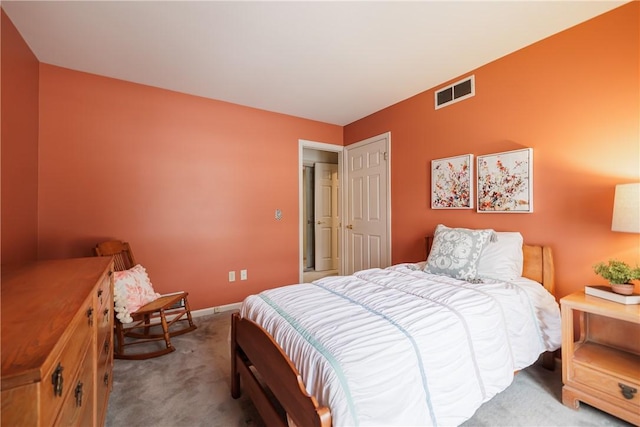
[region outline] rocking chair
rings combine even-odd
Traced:
[[[114,321],[115,335],[114,358],[140,360],[159,356],[175,351],[170,338],[195,330],[196,326],[193,322],[187,298],[188,292],[179,292],[163,295],[139,308],[134,312],[130,313],[133,322],[124,324],[116,317]],[[94,249],[97,256],[114,256],[115,271],[126,271],[137,265],[129,243],[116,240],[99,243]],[[165,341],[162,349],[144,352],[128,353],[124,350],[131,346],[148,343],[153,341]],[[163,333],[151,333],[151,327],[161,327]],[[177,328],[177,324],[186,325],[181,328]]]

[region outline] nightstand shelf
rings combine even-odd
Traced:
[[[577,410],[581,401],[640,426],[640,306],[620,304],[577,292],[561,299],[563,340],[562,351],[563,373],[563,404]],[[580,335],[578,339],[574,338],[574,318],[579,319]]]
[[[615,371],[617,375],[631,380],[638,381],[638,367],[640,367],[640,356],[625,351],[621,351],[610,347],[594,343],[585,343],[575,349],[574,353],[573,362],[590,366],[591,368],[605,372],[610,372]]]

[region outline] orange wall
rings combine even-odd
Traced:
[[[611,207],[615,183],[640,181],[638,28],[639,4],[634,2],[475,70],[477,96],[434,112],[432,89],[343,128],[41,64],[36,60],[3,14],[2,20],[2,262],[14,250],[31,259],[37,242],[39,259],[92,255],[89,248],[105,238],[124,238],[132,243],[138,260],[147,267],[158,291],[190,290],[194,309],[236,302],[253,291],[298,281],[298,138],[342,145],[391,130],[392,140],[393,262],[423,259],[423,235],[431,233],[436,224],[521,230],[528,242],[549,244],[555,249],[559,296],[598,280],[591,271],[591,264],[614,256],[632,262],[640,262],[638,235],[610,232]],[[470,211],[433,211],[429,208],[430,160],[464,153],[485,154],[522,147],[534,147],[534,214],[480,214]],[[228,283],[228,270],[249,269],[249,281]],[[276,207],[285,213],[281,222],[273,219]],[[20,90],[8,88],[9,79],[22,85]],[[24,123],[19,132],[7,123]],[[9,215],[10,206],[20,206]]]
[[[640,182],[639,35],[640,2],[633,2],[474,70],[476,85],[476,96],[438,110],[434,109],[434,91],[430,90],[346,126],[344,133],[345,145],[391,130],[392,188],[392,246],[393,262],[424,259],[423,236],[432,232],[436,224],[521,231],[527,242],[551,245],[555,253],[557,288],[559,297],[582,288],[585,284],[602,282],[590,269],[594,263],[614,257],[633,263],[640,263],[640,240],[637,234],[615,233],[610,230],[615,183]],[[481,214],[468,210],[430,210],[430,160],[468,153],[479,155],[517,149],[532,146],[534,153],[534,214]]]
[[[31,261],[37,259],[38,126],[38,61],[24,41],[10,20],[2,9],[1,14],[1,109],[2,113],[1,142],[1,264],[5,264]]]
[[[98,242],[112,237],[130,241],[138,262],[146,267],[157,291],[164,292],[182,289],[189,291],[192,308],[197,309],[241,301],[247,295],[269,287],[297,282],[299,273],[298,202],[298,139],[304,139],[342,145],[342,127],[312,121],[41,64],[40,69],[40,94],[39,257],[43,259],[92,255],[91,249]],[[228,271],[248,269],[248,280],[228,283]],[[275,221],[275,209],[282,209],[283,220]]]

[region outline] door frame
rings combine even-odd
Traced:
[[[304,149],[308,149],[338,153],[338,190],[342,196],[340,202],[344,202],[343,171],[343,155],[345,147],[327,143],[299,139],[299,156],[298,167],[299,189],[299,260],[298,264],[299,272],[299,283],[303,283],[303,278],[304,268],[303,264],[304,260],[304,244],[303,237],[305,222],[304,214],[303,185],[303,174],[304,158],[303,153]],[[340,260],[338,267],[338,274],[342,274],[344,258],[344,244],[342,223],[344,203],[340,203],[339,210],[340,225],[338,230],[339,244],[339,253],[343,255]]]
[[[386,226],[387,240],[387,265],[392,265],[392,256],[391,249],[392,245],[391,234],[391,131],[386,132],[349,145],[345,147],[342,155],[343,159],[348,159],[348,150],[357,148],[378,140],[382,138],[386,139],[385,150],[387,157],[386,162],[387,186],[386,190],[387,210],[386,214],[387,216]],[[341,239],[342,243],[342,247],[341,272],[346,270],[347,255],[344,251],[346,247],[344,240],[344,234]],[[342,192],[342,207],[345,210],[350,196],[346,186],[341,186]],[[340,184],[348,182],[348,168],[344,164],[343,177]],[[346,209],[341,215],[341,222],[345,217]],[[341,227],[342,233],[345,229]]]

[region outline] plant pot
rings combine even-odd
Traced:
[[[632,294],[634,290],[634,286],[632,283],[618,284],[613,284],[612,282],[611,287],[613,292],[623,295],[630,295]]]

